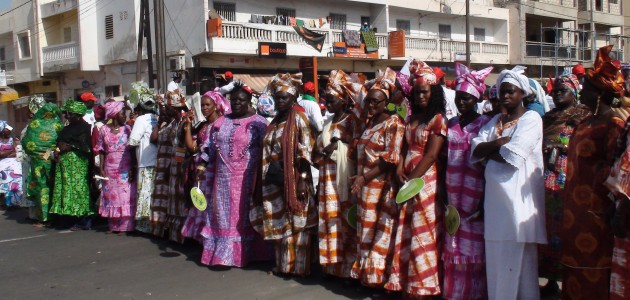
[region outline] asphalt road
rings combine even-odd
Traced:
[[[242,269],[237,268],[225,269],[209,268],[199,264],[201,247],[193,242],[180,245],[145,235],[118,235],[106,234],[107,226],[102,224],[89,231],[71,232],[62,228],[35,228],[25,221],[26,210],[0,212],[0,298],[5,299],[220,299],[368,299],[379,292],[359,286],[347,286],[338,280],[322,278],[318,269],[308,278],[281,278],[267,274],[273,263],[257,263]]]

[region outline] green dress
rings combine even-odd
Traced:
[[[52,153],[56,147],[58,134],[62,129],[62,125],[60,117],[60,109],[55,105],[51,103],[47,103],[36,112],[33,118],[30,122],[22,142],[22,146],[30,161],[30,166],[26,179],[26,195],[28,200],[33,202],[35,211],[35,218],[41,221],[48,221],[49,204],[52,190],[53,179],[52,174],[53,166]]]
[[[90,149],[91,141],[91,136],[90,125],[81,119],[75,123],[67,125],[59,135],[58,143],[65,142],[71,146],[72,150],[61,154],[55,169],[55,179],[53,196],[53,200],[50,209],[51,214],[67,215],[81,217],[95,214],[95,207],[91,200],[89,170],[91,153]]]

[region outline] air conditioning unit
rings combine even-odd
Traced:
[[[169,60],[169,69],[172,71],[182,71],[186,69],[185,60],[185,56],[181,55],[182,56],[178,56],[170,57]]]

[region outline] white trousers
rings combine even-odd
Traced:
[[[485,241],[488,292],[490,300],[522,300],[536,300],[540,299],[538,276],[537,244],[533,243],[521,243],[513,241],[489,241]]]

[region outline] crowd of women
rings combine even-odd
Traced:
[[[250,262],[275,259],[275,275],[308,276],[317,261],[326,275],[397,293],[409,298],[439,296],[446,299],[540,299],[539,277],[550,279],[543,291],[553,290],[562,281],[562,299],[622,299],[630,297],[629,241],[627,237],[630,181],[630,126],[619,104],[630,92],[624,81],[621,64],[608,57],[612,47],[600,48],[593,68],[581,78],[567,72],[548,84],[555,107],[550,110],[541,85],[525,76],[523,67],[501,71],[496,83],[488,87],[485,82],[493,67],[475,71],[456,63],[454,107],[439,71],[416,59],[397,72],[389,68],[371,80],[339,70],[331,71],[325,89],[325,116],[322,124],[308,115],[298,101],[316,101],[301,95],[301,74],[277,74],[261,95],[239,81],[230,84],[225,98],[222,88],[208,91],[200,98],[200,115],[194,115],[176,93],[159,96],[141,84],[135,85],[128,102],[110,100],[94,107],[95,97],[87,92],[79,101],[68,100],[61,109],[37,96],[30,99],[32,119],[21,136],[21,145],[11,138],[11,127],[0,122],[0,190],[7,204],[26,206],[37,227],[60,215],[71,221],[72,230],[90,229],[93,214],[108,219],[110,232],[140,231],[181,243],[188,237],[203,245],[201,264],[243,267]],[[422,177],[425,186],[408,201],[397,201],[397,195],[406,182]],[[207,199],[207,209],[200,210],[191,204],[190,190],[197,186]]]

